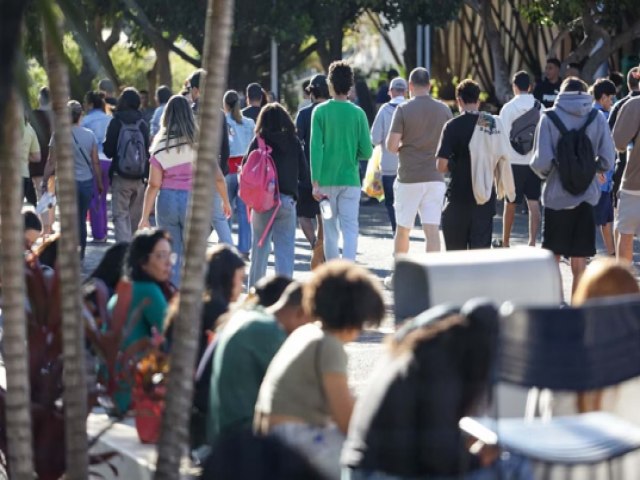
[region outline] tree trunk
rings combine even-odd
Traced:
[[[172,75],[169,55],[170,51],[164,42],[153,41],[153,47],[156,53],[157,63],[157,81],[158,85],[165,85],[171,88],[172,84]],[[152,95],[153,92],[149,91]]]
[[[225,87],[233,21],[233,0],[209,0],[206,19],[206,28],[203,59],[207,73],[205,80],[200,119],[200,132],[207,132],[200,136],[193,188],[190,205],[180,300],[174,333],[163,423],[158,449],[158,460],[155,480],[173,480],[179,477],[180,458],[188,446],[188,426],[192,402],[194,368],[199,337],[206,262],[205,255],[213,202],[213,179],[222,174],[218,164],[221,118],[219,103]]]
[[[1,146],[0,157],[0,182],[1,252],[2,306],[4,319],[3,359],[5,363],[7,388],[5,413],[10,475],[11,479],[30,480],[34,478],[32,443],[32,431],[30,409],[31,404],[28,361],[28,353],[25,305],[26,294],[24,260],[23,220],[20,213],[22,205],[22,182],[19,162],[14,161],[18,157],[21,146],[24,121],[15,91],[8,99]]]
[[[417,65],[417,50],[416,46],[417,40],[417,21],[403,21],[403,26],[405,42],[405,50],[403,54],[407,77],[413,69],[415,69]]]
[[[509,76],[509,68],[505,56],[504,47],[502,43],[500,32],[493,16],[491,0],[481,0],[480,13],[484,26],[485,37],[490,48],[493,70],[493,78],[494,94],[497,100],[501,104],[505,103],[512,97],[512,91]]]
[[[52,106],[54,115],[55,146],[57,189],[60,212],[61,236],[58,248],[58,268],[60,277],[62,301],[63,370],[66,458],[66,480],[86,480],[88,476],[88,446],[86,429],[87,407],[87,395],[84,342],[84,332],[81,310],[79,241],[78,228],[76,188],[71,140],[70,114],[66,104],[69,97],[69,80],[67,66],[62,56],[61,31],[60,22],[45,22],[45,55],[50,85]]]

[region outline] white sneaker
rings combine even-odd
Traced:
[[[394,278],[393,274],[390,275],[384,278],[383,283],[384,287],[390,290],[393,290],[394,283],[393,278]]]

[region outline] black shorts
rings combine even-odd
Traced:
[[[296,208],[297,216],[307,218],[315,218],[320,213],[319,206],[318,202],[313,198],[312,194],[312,190],[304,187],[299,187],[298,191],[299,195],[297,201]]]
[[[514,202],[509,203],[521,204],[525,198],[529,200],[539,201],[541,194],[541,180],[528,165],[512,165],[513,174],[516,192],[516,198]]]
[[[596,234],[595,230],[594,207],[588,203],[584,202],[572,209],[556,210],[546,207],[544,211],[543,240],[542,247],[551,251],[556,255],[560,255],[568,257],[587,257],[594,256],[596,252],[595,245]]]
[[[614,218],[613,209],[612,192],[601,192],[600,199],[598,203],[594,208],[595,224],[599,226],[605,225],[613,222]]]

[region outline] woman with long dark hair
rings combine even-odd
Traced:
[[[175,291],[170,282],[171,271],[176,259],[172,250],[170,234],[163,230],[152,230],[148,229],[137,232],[129,246],[126,256],[124,270],[124,278],[131,283],[131,294],[126,311],[126,318],[123,323],[123,337],[120,350],[124,352],[136,343],[157,333],[162,333],[169,300]],[[114,399],[118,412],[125,413],[129,408],[131,400],[131,384],[121,379]],[[114,313],[118,307],[118,301],[125,301],[114,294],[109,304],[109,309]],[[115,322],[119,323],[118,319],[113,318]]]
[[[257,245],[263,235],[273,214],[273,209],[263,213],[252,212],[251,222],[253,239],[251,266],[249,276],[249,287],[266,274],[268,258],[273,240],[276,274],[292,277],[294,268],[296,217],[296,204],[299,182],[305,183],[309,182],[307,166],[302,146],[297,136],[295,126],[287,111],[278,103],[270,103],[263,107],[258,117],[255,132],[257,137],[261,137],[272,150],[271,154],[277,171],[280,204],[273,222],[266,235],[262,246]],[[258,141],[256,137],[249,147],[249,153],[258,147]],[[248,157],[248,152],[243,161],[243,166]]]

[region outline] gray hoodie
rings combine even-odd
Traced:
[[[596,176],[586,191],[579,195],[572,195],[563,188],[554,161],[556,157],[556,149],[560,134],[549,118],[543,114],[537,127],[534,148],[534,155],[530,164],[531,168],[545,181],[542,194],[542,204],[546,207],[557,210],[574,208],[584,201],[594,206],[598,203],[600,196],[600,186]],[[555,111],[565,126],[569,130],[582,128],[588,116],[593,107],[593,98],[590,94],[575,92],[564,92],[559,94],[551,110]],[[615,149],[607,121],[603,115],[598,115],[587,128],[587,134],[591,140],[597,159],[596,169],[600,172],[606,172],[612,168],[615,160]]]

